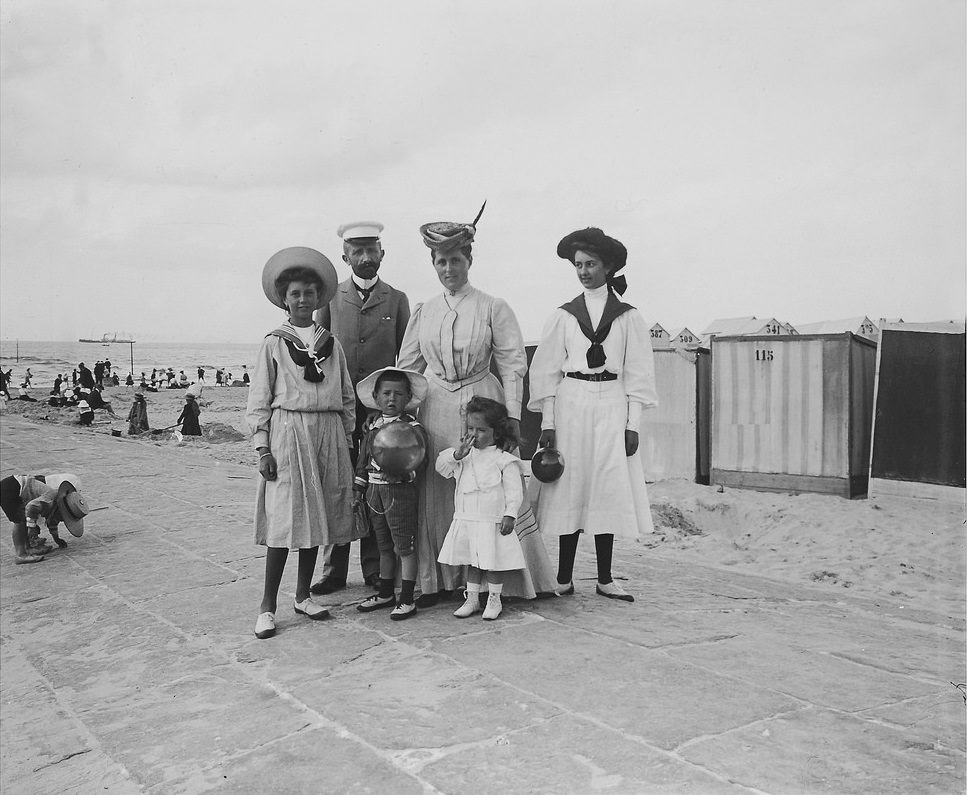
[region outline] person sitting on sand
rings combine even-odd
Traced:
[[[38,520],[43,517],[52,537],[60,547],[67,547],[66,542],[60,539],[57,529],[58,523],[63,522],[71,534],[77,537],[82,536],[84,518],[89,512],[89,507],[78,489],[79,479],[74,475],[65,473],[54,475],[12,475],[0,480],[0,508],[13,525],[12,538],[15,550],[15,564],[39,563],[52,548],[40,542]],[[30,547],[30,536],[35,536],[34,552]]]
[[[136,390],[134,397],[134,401],[128,415],[129,428],[128,435],[137,435],[149,430],[149,426],[146,404],[142,390]]]
[[[117,416],[113,410],[111,403],[103,398],[101,388],[96,387],[85,397],[91,408],[95,410],[102,409],[106,411],[113,417]]]
[[[17,400],[31,402],[37,402],[37,400],[29,395],[26,386],[22,385],[22,386],[18,388],[18,395]]]

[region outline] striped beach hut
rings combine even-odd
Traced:
[[[654,353],[656,386],[659,400],[658,407],[643,411],[639,447],[646,478],[650,482],[672,478],[683,478],[707,484],[709,476],[709,427],[711,370],[708,350],[656,349]]]
[[[848,332],[834,335],[767,335],[747,337],[714,337],[712,344],[711,483],[729,486],[791,492],[818,492],[853,497],[867,492],[876,344]]]
[[[700,335],[696,334],[686,327],[670,332],[671,337],[670,342],[670,347],[678,349],[685,349],[689,350],[697,348],[701,346],[701,339]]]
[[[965,385],[965,324],[961,322],[886,323],[881,329],[876,368],[875,410],[870,471],[870,498],[902,496],[963,502],[965,498]]]
[[[784,336],[796,333],[796,331],[790,324],[779,321],[775,318],[758,318],[754,316],[716,319],[702,332],[702,346],[707,348],[713,338],[725,336]]]
[[[667,348],[671,346],[671,335],[661,324],[656,323],[650,327],[650,340],[653,349]]]
[[[799,334],[833,334],[845,332],[849,332],[869,340],[876,342],[879,334],[879,327],[865,315],[842,319],[800,324],[796,327]]]

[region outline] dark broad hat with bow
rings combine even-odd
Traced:
[[[625,267],[627,259],[627,249],[621,242],[605,234],[600,228],[589,227],[584,229],[575,231],[562,238],[557,247],[557,254],[560,258],[568,260],[573,263],[576,251],[581,251],[598,255],[610,268],[608,283],[619,295],[624,293],[626,289],[626,282],[623,276],[618,277],[614,276],[618,271]]]

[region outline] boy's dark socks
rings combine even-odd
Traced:
[[[400,602],[404,604],[410,604],[414,602],[415,580],[402,580],[400,598]]]
[[[394,578],[387,579],[380,577],[379,584],[378,596],[382,599],[394,596]]]

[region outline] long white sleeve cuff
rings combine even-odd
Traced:
[[[643,405],[640,402],[628,401],[628,416],[626,425],[626,429],[632,431],[639,432],[641,423],[641,418],[643,409]]]
[[[541,408],[542,413],[541,430],[553,430],[556,428],[555,421],[555,397],[551,396],[544,399]]]

